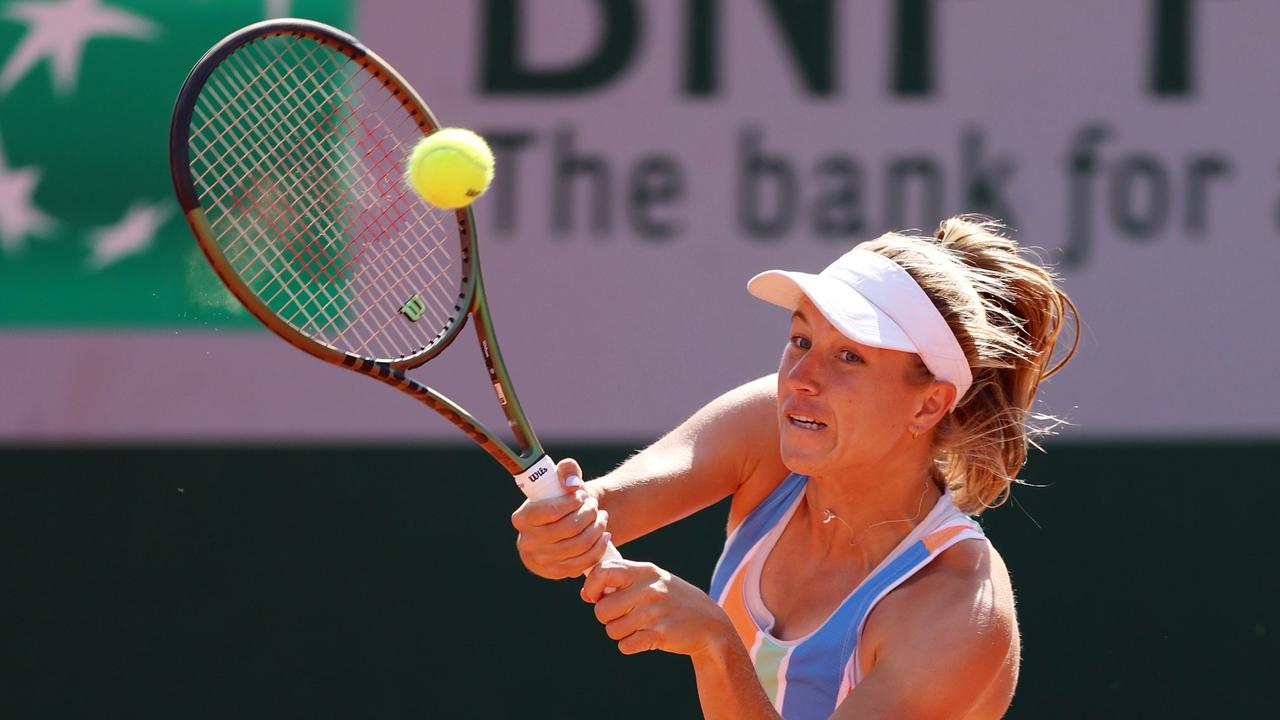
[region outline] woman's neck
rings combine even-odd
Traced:
[[[808,481],[799,519],[806,527],[806,534],[817,551],[833,555],[857,554],[867,560],[883,558],[913,529],[919,524],[934,506],[945,489],[928,464],[921,467],[883,468],[876,473],[851,470],[840,475],[811,476]]]

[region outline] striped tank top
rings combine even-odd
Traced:
[[[760,575],[766,558],[802,500],[808,477],[791,473],[729,536],[713,575],[710,595],[727,613],[748,650],[758,678],[774,706],[785,720],[826,720],[861,678],[858,648],[865,620],[877,602],[951,545],[967,538],[985,539],[978,524],[958,510],[945,492],[929,513],[845,599],[821,626],[806,636],[792,640],[780,640],[769,633],[774,621],[760,595]]]

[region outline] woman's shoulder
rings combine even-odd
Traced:
[[[776,374],[771,374],[745,384],[727,393],[718,400],[725,404],[726,411],[722,416],[724,423],[722,430],[732,438],[741,460],[739,482],[733,495],[729,517],[729,530],[737,527],[747,515],[769,496],[790,473],[782,461],[779,448],[779,431],[777,419],[777,385]]]
[[[1016,625],[1014,598],[1009,572],[1001,555],[986,538],[973,538],[957,542],[941,552],[885,599],[882,615],[918,623],[920,617],[936,617],[942,611],[962,607],[966,612],[942,613],[943,617],[951,614]]]
[[[965,682],[990,683],[982,701],[1006,706],[1016,680],[1019,666],[1020,642],[1013,591],[1007,566],[996,548],[984,538],[975,538],[956,543],[944,550],[927,565],[878,603],[868,618],[863,637],[868,665],[873,666],[875,657],[894,647],[928,647],[947,656],[964,659]]]

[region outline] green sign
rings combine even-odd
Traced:
[[[257,324],[222,287],[200,254],[175,201],[168,170],[168,131],[173,102],[189,70],[206,50],[235,29],[273,16],[305,17],[349,29],[353,11],[350,0],[31,0],[6,2],[0,12],[0,327],[128,328],[253,326]]]

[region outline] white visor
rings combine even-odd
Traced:
[[[789,310],[795,310],[806,295],[829,322],[848,338],[870,346],[918,354],[935,377],[956,386],[956,399],[948,409],[952,411],[972,384],[971,370],[958,342],[940,313],[912,277],[893,261],[875,252],[854,249],[839,258],[819,274],[773,270],[758,274],[748,282],[748,289],[754,296]]]

